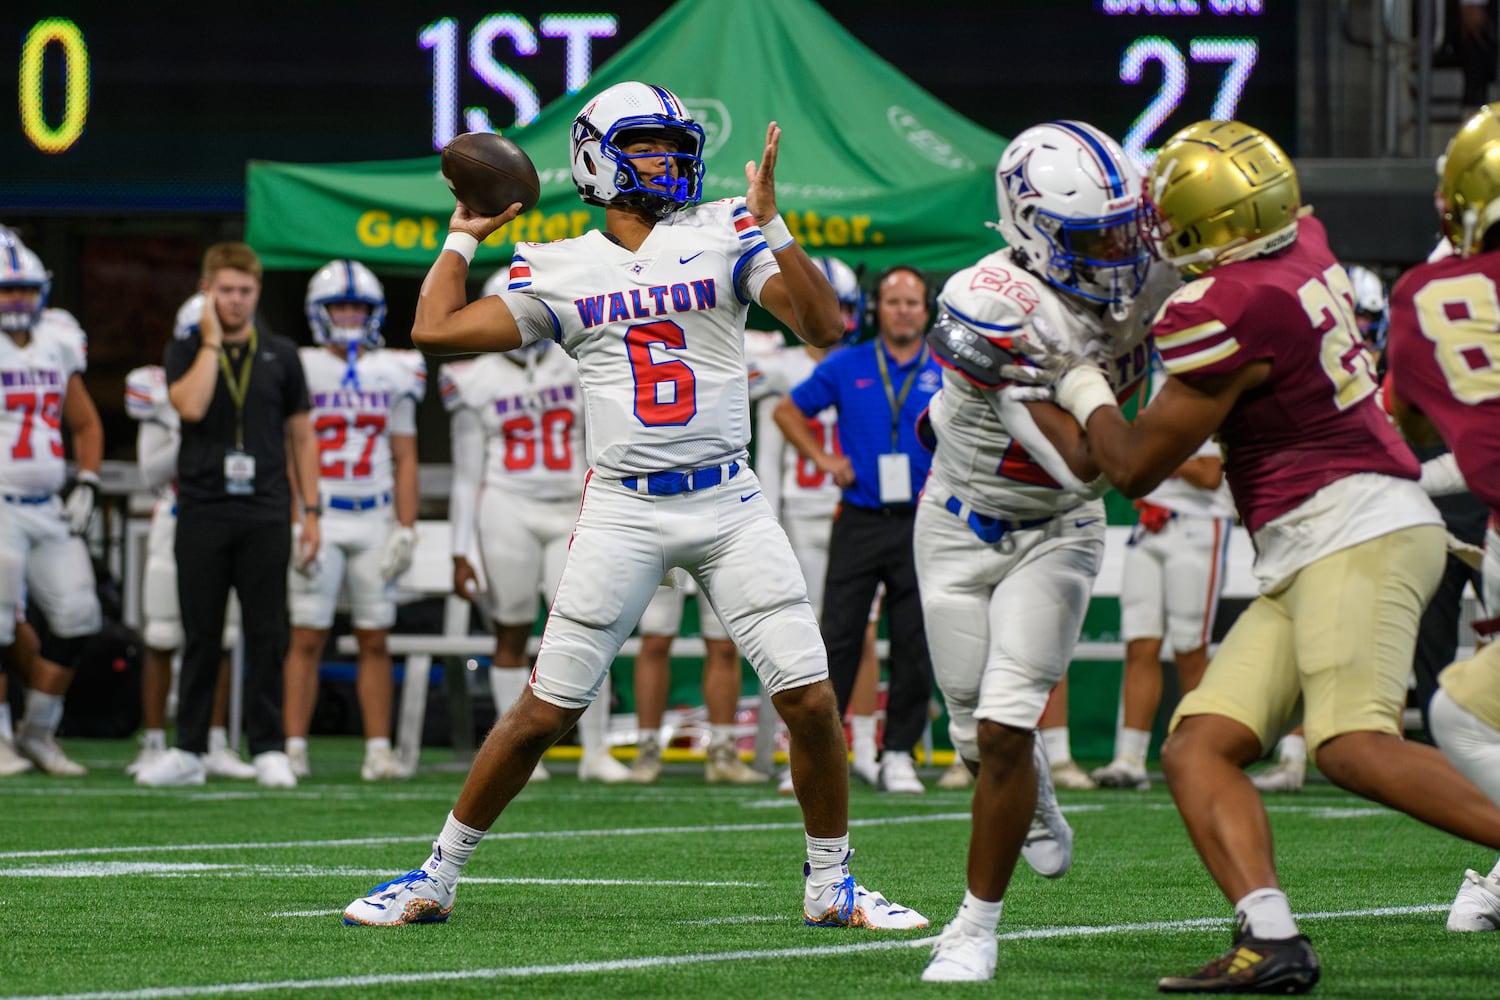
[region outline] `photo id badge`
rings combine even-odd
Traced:
[[[888,453],[878,456],[879,491],[880,501],[884,504],[909,503],[912,499],[911,483],[908,454],[902,453]]]
[[[235,495],[249,495],[254,493],[255,469],[255,458],[251,455],[232,448],[226,452],[224,466],[225,489],[227,493]]]

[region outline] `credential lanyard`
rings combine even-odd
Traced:
[[[924,344],[915,364],[903,383],[899,396],[895,392],[889,373],[884,344],[878,341],[875,345],[877,365],[885,393],[891,408],[891,453],[898,452],[899,413],[901,408],[909,394],[918,373],[922,368],[927,356],[927,348]]]
[[[244,410],[254,358],[256,353],[258,336],[256,330],[252,327],[247,343],[247,352],[239,367],[239,372],[235,373],[231,368],[227,349],[220,352],[219,360],[228,390],[236,409],[235,448],[240,451],[244,451]]]

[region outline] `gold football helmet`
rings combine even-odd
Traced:
[[[1486,105],[1468,119],[1449,143],[1439,163],[1438,205],[1443,233],[1459,255],[1467,256],[1480,248],[1486,230],[1500,219],[1500,105]]]
[[[1262,131],[1237,121],[1201,121],[1178,132],[1162,146],[1145,182],[1144,206],[1148,236],[1158,256],[1191,275],[1199,275],[1220,264],[1279,251],[1296,240],[1298,219],[1303,213],[1295,169],[1283,151]]]

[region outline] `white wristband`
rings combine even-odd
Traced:
[[[445,239],[442,250],[447,251],[452,251],[462,256],[467,264],[471,263],[479,245],[479,241],[469,233],[450,231]]]
[[[1080,425],[1086,427],[1089,418],[1095,410],[1105,406],[1118,406],[1114,393],[1102,372],[1091,366],[1081,366],[1065,372],[1058,381],[1055,388],[1057,404],[1072,415]]]
[[[759,226],[762,234],[769,248],[775,253],[784,250],[795,242],[789,229],[782,216],[778,213],[773,219]]]

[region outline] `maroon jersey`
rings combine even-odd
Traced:
[[[1217,433],[1225,452],[1225,472],[1239,512],[1250,532],[1294,509],[1322,487],[1352,474],[1375,473],[1416,480],[1419,464],[1376,403],[1372,360],[1360,344],[1348,276],[1329,249],[1324,228],[1314,218],[1301,220],[1297,242],[1277,254],[1226,264],[1179,290],[1165,305],[1152,330],[1168,373],[1188,383],[1231,373],[1255,361],[1271,361],[1272,370],[1264,384],[1240,396]]]
[[[1428,417],[1448,444],[1471,491],[1489,506],[1493,516],[1500,517],[1500,290],[1500,251],[1467,258],[1451,257],[1417,266],[1404,275],[1392,291],[1389,345],[1389,374],[1395,394]]]

